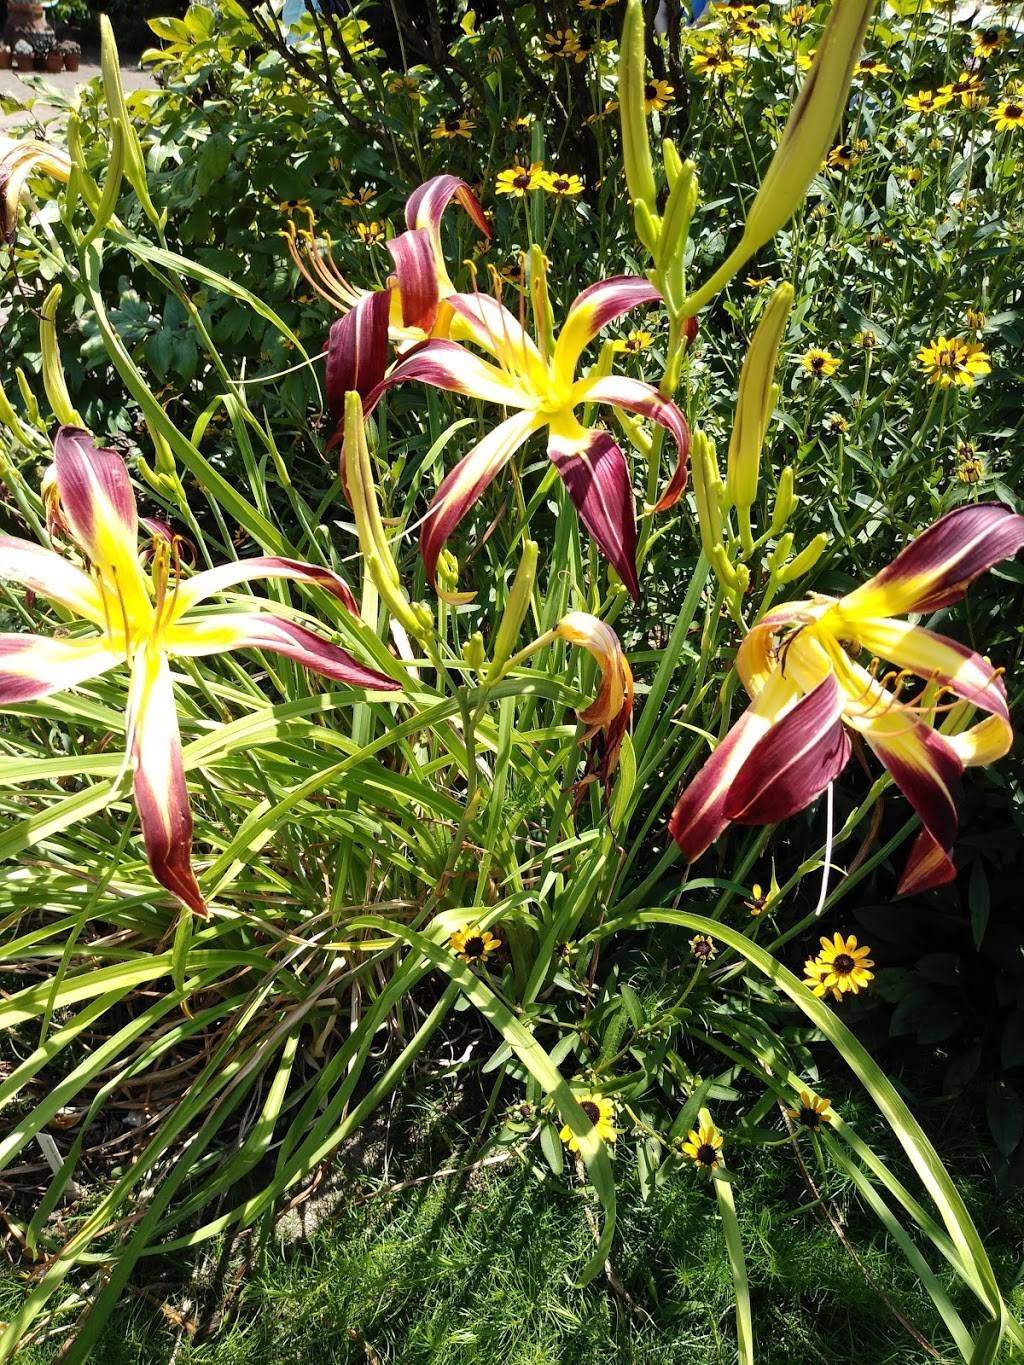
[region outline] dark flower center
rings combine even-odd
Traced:
[[[522,172],[514,178],[513,184],[516,188],[525,189],[529,187],[531,178],[529,172]]]
[[[584,1101],[581,1105],[582,1110],[592,1125],[596,1126],[600,1118],[600,1109],[598,1104],[593,1101]]]
[[[565,192],[569,187],[570,182],[566,179],[562,178],[555,178],[552,182],[552,188],[558,192]]]
[[[697,1150],[697,1162],[703,1166],[712,1167],[716,1164],[717,1156],[717,1150],[713,1144],[709,1143],[702,1143]]]
[[[823,368],[825,361],[823,356],[814,356],[811,361],[812,370],[819,371]]]
[[[658,98],[659,92],[657,86],[652,82],[648,82],[645,86],[645,99],[650,100],[648,101]]]
[[[982,32],[981,36],[982,42],[986,45],[993,45],[998,43],[1000,36],[1000,30],[997,28],[988,28]]]
[[[834,971],[838,974],[846,975],[852,972],[856,965],[854,958],[848,954],[842,953],[835,957],[832,965]]]
[[[1011,119],[1019,119],[1024,113],[1024,108],[1016,104],[1010,103],[1005,106],[1004,113],[1004,117]]]
[[[467,956],[475,958],[479,957],[484,953],[485,947],[483,938],[479,935],[473,935],[465,941],[464,950]]]
[[[445,120],[445,130],[450,132],[457,131],[460,126],[461,120],[458,118],[450,117]]]
[[[799,1115],[799,1120],[802,1125],[809,1129],[815,1129],[821,1125],[821,1115],[814,1109],[807,1107],[801,1107]]]

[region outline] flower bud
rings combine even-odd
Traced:
[[[728,497],[732,504],[741,509],[749,508],[757,496],[760,462],[764,439],[773,408],[773,380],[780,347],[794,299],[794,288],[787,282],[777,287],[767,305],[756,329],[742,366],[735,414],[728,455],[727,476]]]
[[[486,658],[486,654],[483,637],[480,631],[475,631],[462,645],[462,656],[467,665],[475,671],[479,671],[484,665]]]
[[[777,535],[783,530],[799,501],[794,491],[795,474],[792,466],[787,466],[782,469],[778,484],[770,527],[771,534]]]
[[[656,216],[656,190],[644,102],[645,80],[644,19],[641,0],[627,0],[619,51],[619,97],[624,165],[629,193],[634,205],[644,203],[650,215]]]
[[[100,15],[101,57],[101,72],[111,123],[120,125],[123,136],[124,173],[135,191],[141,205],[149,220],[162,228],[167,215],[158,213],[150,197],[141,143],[127,110],[121,81],[119,57],[111,24],[106,15]]]
[[[778,540],[769,557],[769,566],[772,571],[778,573],[782,570],[792,551],[794,540],[793,532],[785,532]]]
[[[494,639],[490,676],[496,676],[511,656],[530,605],[536,574],[539,551],[538,543],[528,539],[523,546],[520,562],[506,601],[505,608]]]
[[[690,457],[692,487],[696,504],[702,545],[707,556],[714,564],[713,553],[716,548],[722,549],[722,520],[714,476],[717,471],[712,471],[709,455],[711,444],[704,432],[698,429],[692,433]]]
[[[67,387],[56,336],[55,319],[62,293],[62,285],[58,283],[53,286],[43,303],[40,314],[41,369],[44,388],[54,415],[63,426],[84,427],[84,422],[72,403]]]
[[[826,533],[819,533],[794,559],[779,572],[779,581],[783,583],[791,582],[811,570],[820,558],[828,543],[828,537]]]

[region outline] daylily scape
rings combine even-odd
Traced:
[[[154,535],[148,573],[138,549],[139,518],[128,472],[118,452],[96,447],[87,431],[63,426],[55,438],[49,521],[65,530],[82,557],[82,566],[56,552],[17,538],[0,536],[0,576],[42,595],[99,631],[79,636],[0,635],[0,704],[19,704],[79,685],[124,665],[131,669],[126,714],[126,749],[134,773],[134,792],[149,864],[157,880],[197,914],[206,915],[206,905],[191,864],[193,823],[186,785],[169,658],[200,657],[237,649],[258,649],[280,654],[321,675],[355,687],[394,691],[402,684],[356,661],[349,653],[298,623],[262,609],[271,605],[255,598],[247,610],[212,614],[195,614],[208,599],[253,578],[290,579],[324,588],[357,615],[357,606],[346,583],[331,570],[280,557],[262,557],[227,563],[182,579],[176,541],[160,527]]]

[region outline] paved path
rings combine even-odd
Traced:
[[[11,114],[0,111],[0,134],[25,127],[32,117],[45,124],[59,112],[53,105],[47,104],[43,90],[36,88],[38,83],[51,86],[69,96],[77,86],[101,74],[98,62],[83,60],[78,72],[42,73],[20,73],[14,70],[0,70],[0,94],[12,96],[21,101],[38,100],[30,117],[21,111]],[[155,78],[150,71],[140,71],[136,65],[130,64],[122,67],[121,76],[126,91],[156,86]]]

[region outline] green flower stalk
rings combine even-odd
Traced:
[[[809,73],[798,94],[774,156],[747,215],[741,241],[712,278],[687,300],[687,312],[695,313],[726,285],[747,260],[786,223],[805,198],[807,189],[826,157],[844,111],[854,68],[874,6],[874,0],[835,0]]]
[[[538,542],[525,540],[519,565],[507,598],[504,612],[495,634],[489,676],[496,679],[511,656],[530,606],[537,569],[539,553]]]
[[[362,400],[356,391],[346,393],[344,420],[344,442],[342,459],[343,479],[352,504],[360,547],[368,573],[390,613],[411,636],[422,639],[433,630],[431,616],[424,604],[411,604],[402,588],[400,576],[381,520],[365,434]]]
[[[729,501],[737,507],[741,542],[746,555],[754,552],[750,521],[750,508],[757,495],[761,456],[767,429],[777,394],[774,377],[780,347],[794,299],[794,288],[788,283],[782,283],[774,292],[756,329],[741,370],[736,408],[727,461],[727,489]]]

